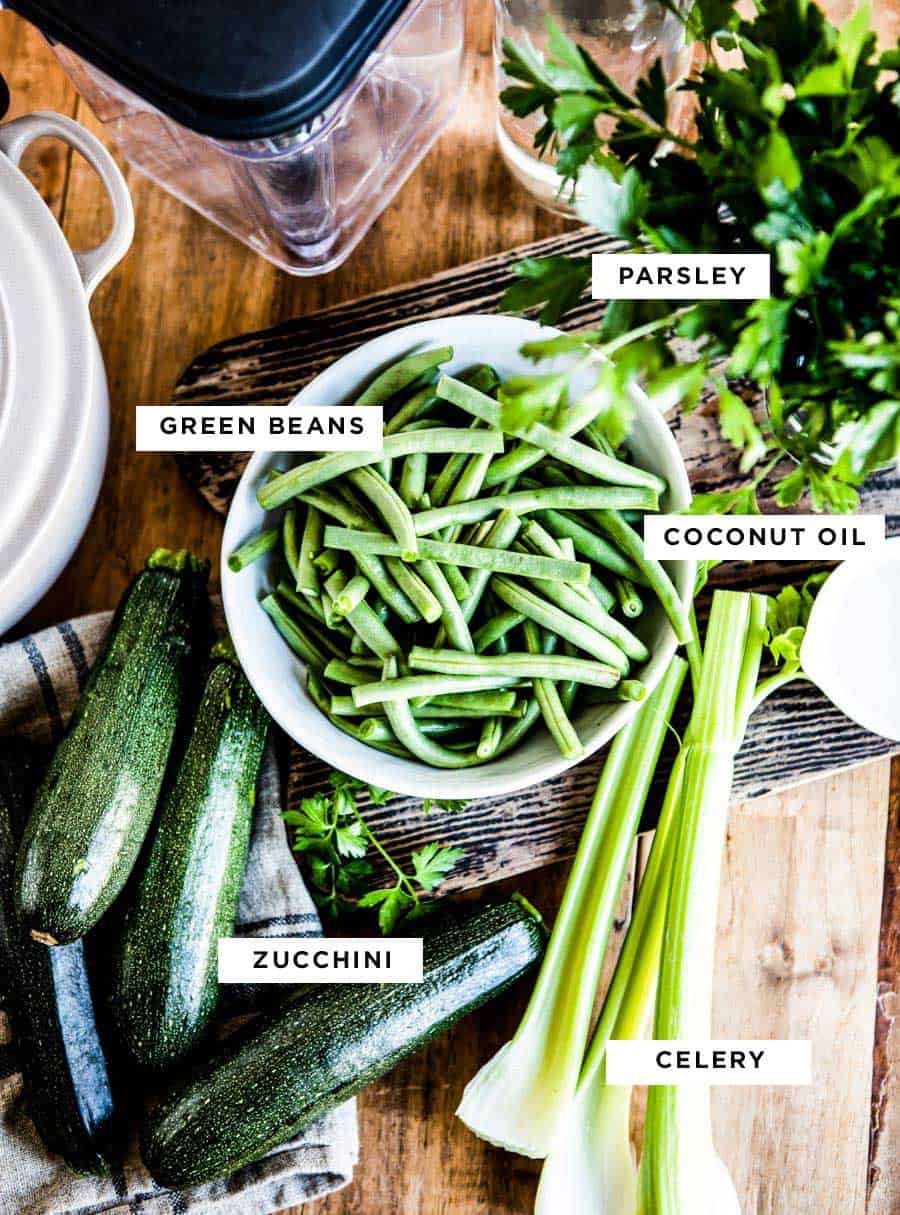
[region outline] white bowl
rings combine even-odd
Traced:
[[[508,794],[556,776],[573,764],[562,757],[546,730],[538,723],[529,737],[510,753],[476,768],[439,770],[420,762],[380,753],[340,731],[319,711],[305,690],[305,666],[285,644],[258,602],[271,585],[269,565],[265,558],[236,574],[227,567],[227,555],[264,525],[266,516],[255,498],[270,469],[290,467],[291,455],[259,451],[252,457],[234,495],[224,533],[221,572],[224,609],[232,638],[246,675],[273,718],[293,740],[332,766],[367,782],[407,795],[470,799]],[[295,397],[294,406],[331,404],[352,400],[381,369],[416,349],[448,344],[454,348],[454,359],[445,369],[452,373],[478,362],[489,362],[503,376],[533,371],[535,365],[518,352],[524,342],[552,336],[556,331],[521,318],[492,315],[472,315],[425,321],[375,338],[330,366]],[[663,509],[678,511],[689,505],[691,494],[684,464],[668,425],[642,394],[635,394],[635,419],[628,444],[637,464],[662,476],[669,486]],[[589,755],[609,741],[635,714],[639,705],[631,702],[583,708],[574,723]],[[643,613],[637,629],[653,655],[639,675],[651,690],[655,686],[676,650],[675,637],[661,610],[655,604]],[[668,569],[685,604],[690,599],[696,572],[693,562],[671,562]],[[564,358],[540,367],[563,366]]]

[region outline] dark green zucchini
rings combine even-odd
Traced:
[[[445,914],[424,926],[424,983],[372,986],[330,985],[300,990],[225,1041],[201,1068],[150,1111],[141,1140],[144,1160],[152,1176],[164,1186],[180,1189],[226,1176],[295,1136],[308,1124],[365,1087],[509,985],[541,958],[545,933],[533,912],[515,900],[467,914]]]
[[[216,646],[212,666],[177,775],[164,794],[147,862],[113,950],[112,1017],[127,1052],[140,1067],[158,1072],[180,1061],[195,1048],[208,1026],[218,1004],[217,943],[220,937],[232,935],[247,855],[256,783],[270,719],[238,666],[230,646]]]
[[[23,837],[16,873],[16,900],[23,921],[36,939],[51,945],[71,942],[81,937],[98,921],[123,888],[138,855],[154,813],[180,712],[193,681],[205,618],[207,565],[186,554],[158,550],[128,588],[117,610],[103,654],[98,659],[40,787]]]
[[[12,897],[12,881],[16,850],[36,783],[36,768],[22,740],[0,746],[0,957],[5,978],[4,985],[17,1053],[23,1070],[27,1108],[43,1143],[78,1172],[107,1175],[121,1138],[121,1125],[111,1087],[106,1056],[96,1026],[93,999],[81,941],[52,950],[32,940],[17,918]]]

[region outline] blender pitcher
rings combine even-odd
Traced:
[[[274,5],[252,5],[243,0],[188,0],[160,5],[157,0],[7,0],[47,35],[60,62],[129,162],[172,193],[289,273],[308,276],[333,269],[346,258],[430,147],[454,111],[460,91],[464,33],[465,0],[286,0]]]

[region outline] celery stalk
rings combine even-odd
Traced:
[[[629,1125],[632,1087],[606,1084],[606,1047],[609,1039],[632,1039],[642,1036],[653,1010],[665,920],[665,907],[677,833],[684,751],[676,757],[651,851],[622,951],[583,1067],[570,1113],[543,1167],[535,1205],[535,1215],[555,1215],[561,1209],[569,1215],[636,1215],[638,1196],[637,1169],[630,1140]]]
[[[547,1156],[573,1101],[587,1041],[596,990],[622,881],[667,726],[686,673],[686,664],[676,657],[646,703],[614,741],[600,779],[537,984],[517,1033],[477,1074],[466,1088],[457,1114],[471,1129],[489,1142],[532,1157]]]
[[[693,712],[684,740],[679,819],[667,903],[654,1026],[655,1039],[708,1039],[711,1035],[712,984],[720,873],[734,763],[755,698],[759,668],[766,637],[766,600],[762,596],[719,591],[714,595]],[[695,1211],[734,1211],[733,1188],[713,1145],[708,1086],[654,1086],[649,1090],[643,1157],[641,1161],[639,1211],[644,1215],[691,1215]]]

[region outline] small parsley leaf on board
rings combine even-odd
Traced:
[[[434,894],[465,854],[462,849],[433,842],[412,853],[407,867],[398,863],[373,832],[358,804],[358,795],[366,790],[370,804],[381,808],[394,794],[339,772],[332,772],[328,778],[332,793],[318,792],[301,800],[297,809],[284,810],[282,817],[290,830],[293,850],[303,855],[312,895],[323,914],[333,918],[356,911],[377,910],[378,927],[385,935],[395,930],[404,920],[416,918],[427,910],[421,896]],[[427,798],[422,805],[426,813],[434,807],[449,810],[462,810],[467,802]],[[373,886],[374,858],[379,856],[390,874],[390,882],[382,887]]]

